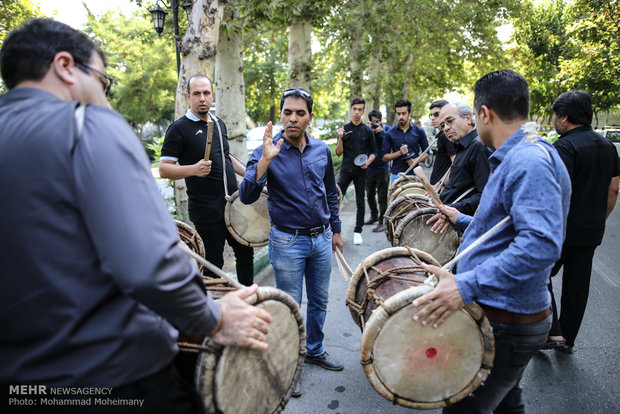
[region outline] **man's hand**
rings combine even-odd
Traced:
[[[431,229],[432,233],[443,233],[449,227],[450,223],[455,224],[460,214],[459,210],[449,206],[443,205],[438,208],[438,213],[433,216],[428,220],[426,224],[435,223]]]
[[[400,148],[401,157],[408,154],[408,148],[407,144],[403,144]]]
[[[194,175],[199,177],[203,177],[209,174],[211,170],[212,166],[212,160],[206,161],[202,159],[195,164],[194,165]]]
[[[258,285],[254,284],[252,286],[228,293],[217,301],[220,309],[220,324],[212,338],[217,344],[224,345],[231,345],[260,350],[267,350],[268,346],[266,338],[269,329],[268,324],[272,322],[272,316],[266,311],[258,307],[250,305],[243,300],[257,292]]]
[[[343,138],[344,132],[344,126],[340,126],[342,127],[338,128],[337,132],[338,138],[338,140],[341,140]]]
[[[282,145],[285,139],[280,139],[276,145],[273,144],[272,122],[270,121],[267,125],[265,131],[263,139],[262,157],[267,161],[270,161],[278,155]]]
[[[340,233],[333,233],[332,238],[332,250],[335,251],[337,247],[342,253],[343,251],[343,241]]]
[[[417,159],[418,158],[413,159],[415,158],[410,158],[406,160],[407,163],[410,167]]]
[[[428,302],[423,308],[414,315],[413,320],[420,321],[423,326],[430,324],[437,329],[450,315],[462,307],[464,303],[460,293],[453,274],[436,266],[424,264],[421,265],[425,270],[434,274],[439,278],[439,282],[435,288],[430,292],[420,297],[413,301],[413,306],[417,307]]]

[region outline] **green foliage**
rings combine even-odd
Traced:
[[[174,44],[166,37],[159,38],[152,27],[151,17],[147,10],[138,10],[131,18],[109,10],[101,16],[95,16],[89,13],[86,31],[99,43],[105,52],[108,60],[108,73],[115,78],[114,93],[110,101],[111,105],[133,126],[142,140],[144,126],[150,122],[162,128],[168,125],[174,119],[174,102],[177,79],[175,60]]]

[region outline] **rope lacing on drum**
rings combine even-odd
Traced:
[[[197,353],[204,352],[208,352],[219,356],[221,353],[221,348],[217,348],[209,345],[203,345],[186,342],[177,342],[180,351],[185,352],[192,352]]]

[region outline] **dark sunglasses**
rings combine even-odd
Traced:
[[[104,92],[107,98],[108,96],[109,98],[111,88],[114,80],[112,77],[86,64],[77,62],[75,64],[83,67],[93,71],[94,72],[98,74],[103,78],[101,79]]]
[[[311,94],[304,90],[300,88],[289,88],[284,91],[282,95],[283,98],[292,95],[298,94],[303,96],[307,98],[308,99],[312,99]]]
[[[436,112],[432,112],[429,114],[429,118],[434,118],[439,116],[440,114],[440,112],[438,111]]]

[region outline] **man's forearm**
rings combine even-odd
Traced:
[[[619,182],[619,177],[617,176],[612,178],[609,189],[608,194],[607,209],[607,213],[606,217],[609,217],[613,210],[615,206],[617,200],[619,188],[620,187]]]
[[[170,179],[175,180],[183,179],[194,175],[194,165],[179,165],[175,163],[161,161],[159,168],[159,173],[162,178]]]

